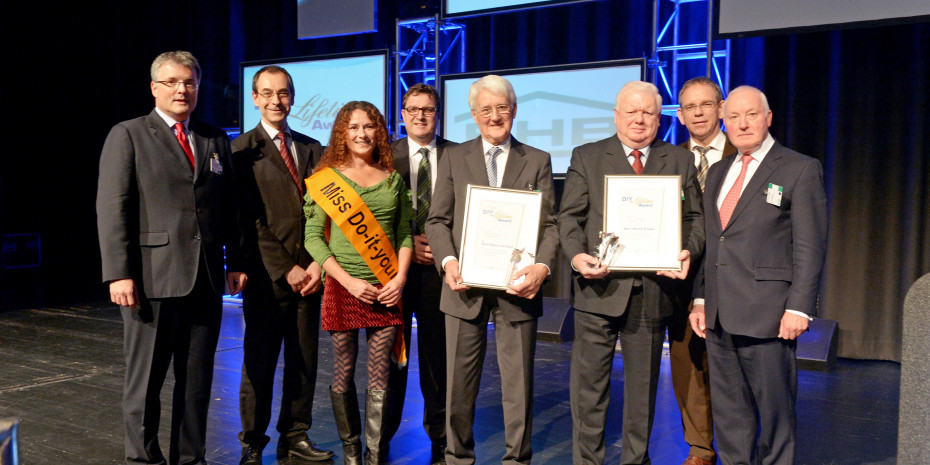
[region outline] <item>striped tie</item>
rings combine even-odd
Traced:
[[[429,159],[429,148],[423,147],[418,152],[422,157],[418,166],[417,173],[417,198],[416,225],[417,229],[416,234],[423,234],[425,225],[429,212],[431,197],[431,167]]]
[[[276,137],[280,142],[280,146],[279,150],[281,157],[288,169],[293,180],[302,194],[303,191],[298,172],[293,158],[290,152],[286,139],[286,135],[283,131],[278,133]]]
[[[703,192],[705,188],[706,177],[709,164],[707,159],[706,154],[710,149],[712,147],[699,146],[695,146],[694,149],[697,150],[700,156],[698,170],[699,168],[698,179],[699,183],[702,191]]]
[[[498,177],[497,170],[496,157],[504,151],[498,146],[493,146],[488,152],[488,159],[486,163],[487,167],[488,179],[490,187],[498,187],[497,178]]]
[[[739,175],[729,192],[727,194],[720,208],[721,230],[725,230],[741,194],[742,188],[749,164],[753,157],[744,154],[742,157],[742,167]]]

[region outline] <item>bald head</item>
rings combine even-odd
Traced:
[[[731,91],[724,103],[724,122],[731,142],[744,154],[749,154],[756,151],[767,137],[772,120],[772,114],[765,96],[760,90],[750,86],[741,86]]]

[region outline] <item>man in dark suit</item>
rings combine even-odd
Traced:
[[[420,83],[410,87],[402,99],[402,114],[408,136],[393,142],[394,167],[400,173],[411,192],[417,219],[412,228],[414,232],[414,254],[403,296],[404,335],[408,352],[410,348],[412,315],[416,314],[417,324],[420,387],[424,400],[423,426],[431,442],[431,464],[443,463],[445,443],[445,401],[446,387],[445,330],[444,315],[439,308],[442,280],[435,267],[432,250],[425,234],[425,223],[428,216],[438,165],[447,149],[456,144],[436,136],[439,96],[435,87]],[[387,428],[388,441],[394,435],[401,421],[407,382],[407,367],[400,368],[393,362],[390,378],[393,406]]]
[[[199,464],[204,463],[207,414],[212,380],[214,355],[219,333],[224,285],[234,294],[240,292],[248,280],[243,270],[230,170],[228,136],[221,130],[189,119],[196,105],[201,73],[197,60],[188,52],[177,51],[160,54],[152,63],[150,87],[156,107],[149,115],[116,124],[108,135],[101,154],[97,200],[98,230],[102,261],[102,280],[108,284],[111,300],[120,305],[124,324],[124,351],[127,365],[123,398],[126,462],[164,464]],[[169,457],[166,462],[158,442],[160,407],[159,397],[172,357],[175,377]],[[224,247],[228,272],[224,272]]]
[[[271,418],[274,375],[283,341],[284,349],[284,370],[281,403],[277,427],[280,436],[276,450],[279,457],[290,456],[312,461],[328,460],[334,452],[320,449],[306,436],[312,421],[312,410],[316,379],[321,295],[321,269],[304,248],[303,182],[321,156],[322,148],[318,141],[290,129],[286,121],[295,95],[292,77],[280,66],[267,66],[257,71],[252,80],[252,99],[262,116],[257,127],[243,134],[232,143],[232,157],[238,182],[244,233],[247,271],[252,281],[243,294],[243,313],[245,321],[244,350],[240,395],[242,465],[260,465],[262,450],[270,439],[265,433]]]
[[[532,430],[533,369],[538,317],[542,314],[542,298],[539,291],[556,259],[558,244],[558,231],[555,223],[553,187],[549,154],[519,142],[510,135],[517,108],[515,93],[510,83],[500,76],[488,75],[471,84],[468,98],[473,117],[479,129],[480,137],[449,149],[439,164],[436,185],[427,226],[427,236],[440,271],[445,273],[439,308],[445,313],[447,362],[446,423],[447,446],[445,456],[447,463],[455,465],[475,463],[473,427],[476,401],[487,344],[487,323],[493,318],[504,410],[506,452],[501,461],[506,464],[529,464],[532,456],[530,441]],[[505,291],[473,288],[464,285],[459,270],[459,246],[461,242],[467,184],[538,191],[543,195],[535,262],[514,273],[513,278],[523,280]]]
[[[709,168],[704,199],[707,250],[695,281],[695,300],[690,319],[695,334],[706,337],[718,454],[723,464],[757,463],[768,464],[793,464],[795,452],[795,407],[797,384],[796,338],[808,329],[809,319],[816,314],[818,287],[825,255],[827,227],[826,199],[820,162],[781,146],[768,132],[773,117],[765,97],[760,90],[746,86],[732,90],[724,105],[724,120],[729,136],[742,155]]]
[[[677,310],[668,321],[668,335],[670,346],[670,363],[674,390],[681,414],[684,438],[690,446],[689,455],[683,465],[713,465],[716,461],[716,454],[713,447],[713,422],[705,341],[701,338],[694,337],[688,317],[690,307]],[[710,165],[738,153],[721,128],[723,96],[720,87],[711,79],[701,76],[690,79],[683,84],[678,95],[679,107],[677,111],[678,120],[689,130],[690,139],[679,145],[693,152],[695,166],[698,171],[698,181],[703,192],[707,171]]]
[[[687,308],[690,290],[682,280],[688,273],[691,257],[698,257],[703,250],[701,195],[691,154],[687,150],[656,140],[662,99],[654,85],[639,81],[625,84],[617,95],[614,113],[617,135],[575,148],[568,169],[559,217],[559,232],[564,254],[571,260],[574,281],[575,335],[572,351],[570,389],[573,423],[573,460],[575,464],[602,464],[605,456],[604,432],[609,401],[609,385],[617,338],[621,343],[624,371],[624,393],[621,464],[649,464],[648,445],[653,421],[665,320],[677,309]],[[677,175],[682,178],[682,250],[677,258],[683,263],[679,272],[610,272],[590,254],[598,245],[604,217],[604,176],[616,174]]]

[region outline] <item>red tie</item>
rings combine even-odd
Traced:
[[[720,208],[721,230],[725,229],[738,202],[748,167],[752,157],[744,154],[742,157],[742,166],[741,171],[734,184],[724,199]]]
[[[280,147],[279,152],[290,173],[293,180],[297,186],[299,191],[303,193],[302,187],[295,163],[291,154],[287,143],[286,142],[286,135],[283,131],[278,133],[276,137],[280,142]]]
[[[633,150],[631,153],[635,159],[632,165],[634,172],[638,175],[642,174],[643,169],[643,165],[641,159],[642,153],[638,150]]]
[[[192,168],[196,167],[193,154],[190,144],[184,131],[184,127],[182,123],[176,123],[174,126],[175,130],[175,134],[178,141],[180,145],[185,153]]]

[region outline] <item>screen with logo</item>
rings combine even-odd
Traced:
[[[574,147],[609,137],[617,132],[613,117],[613,109],[616,95],[625,82],[643,79],[644,59],[588,63],[554,67],[531,68],[440,76],[440,87],[443,98],[441,130],[444,138],[457,142],[464,142],[478,137],[479,132],[468,105],[468,90],[473,82],[487,74],[501,75],[513,85],[517,98],[517,110],[513,121],[512,135],[521,142],[551,153],[553,173],[566,173]]]
[[[250,130],[257,126],[261,118],[259,110],[253,103],[251,88],[253,76],[262,67],[273,64],[278,65],[287,70],[294,82],[295,92],[288,120],[290,128],[318,140],[324,145],[328,144],[333,122],[338,111],[345,103],[354,100],[364,100],[372,103],[384,114],[387,104],[388,60],[387,49],[361,53],[306,57],[294,60],[247,62],[241,64],[241,95],[240,126],[243,132]]]

